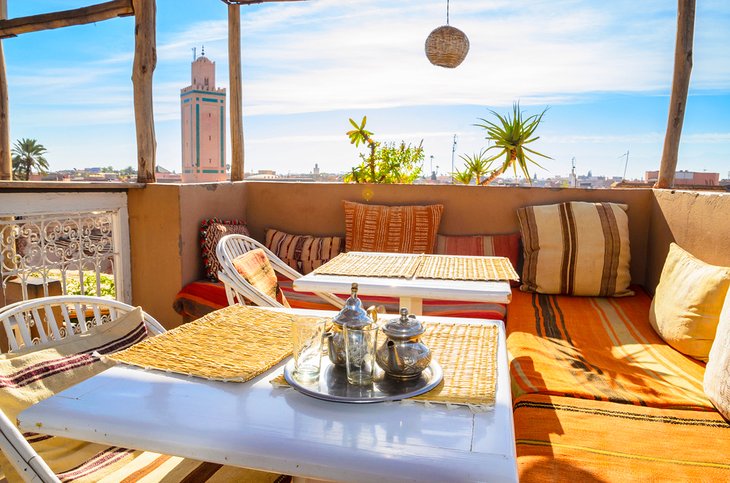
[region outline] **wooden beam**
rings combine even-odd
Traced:
[[[221,0],[225,3],[229,5],[246,5],[266,3],[281,2],[304,1],[306,0]]]
[[[242,93],[241,66],[241,50],[240,11],[239,5],[228,4],[228,45],[229,67],[229,91],[230,97],[229,104],[230,114],[231,146],[231,181],[240,181],[244,179],[244,149]]]
[[[7,79],[2,41],[0,39],[0,180],[12,180],[12,165],[9,128],[9,103]],[[7,7],[6,0],[0,0],[0,20],[4,19],[7,12]]]
[[[695,0],[678,0],[677,30],[676,37],[673,77],[667,128],[665,136],[658,180],[654,186],[656,188],[670,188],[673,184],[677,164],[678,152],[687,100],[689,83],[693,62],[693,40],[695,9]]]
[[[132,0],[135,13],[135,52],[132,75],[138,162],[138,174],[137,181],[141,183],[155,182],[156,146],[154,123],[152,89],[153,74],[156,66],[156,5],[155,0]]]
[[[81,8],[36,15],[4,20],[0,20],[0,38],[13,37],[23,33],[54,29],[69,26],[86,24],[122,16],[134,15],[132,0],[115,0],[103,3]]]

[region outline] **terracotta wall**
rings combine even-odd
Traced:
[[[525,188],[436,185],[369,185],[304,183],[247,182],[246,218],[253,236],[262,241],[266,228],[271,227],[298,234],[345,234],[342,200],[369,202],[373,204],[417,204],[440,203],[445,206],[440,231],[445,234],[470,234],[511,233],[519,230],[515,209],[532,204],[547,204],[570,200],[607,201],[628,204],[632,252],[632,278],[635,283],[643,284],[645,279],[647,246],[652,202],[651,189],[627,189],[605,190]]]
[[[669,190],[654,190],[652,200],[650,233],[651,249],[648,254],[647,271],[647,286],[652,290],[657,285],[670,243],[675,242],[701,260],[715,265],[730,266],[730,194],[724,193]]]
[[[229,219],[242,219],[245,212],[245,183],[220,183],[216,184],[149,184],[144,189],[129,190],[129,203],[133,304],[141,306],[169,329],[181,324],[181,318],[172,308],[173,297],[184,285],[203,276],[203,272],[198,239],[198,230],[202,219],[214,217]]]

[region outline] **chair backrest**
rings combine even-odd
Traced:
[[[135,307],[115,300],[98,297],[66,295],[33,299],[12,304],[0,309],[0,322],[3,326],[8,342],[9,351],[16,351],[24,347],[34,346],[40,348],[52,341],[76,336],[88,332],[90,327],[110,322],[134,309]],[[166,331],[164,327],[152,317],[145,313],[144,321],[148,330],[155,335]]]
[[[303,276],[285,263],[264,245],[252,238],[244,235],[233,234],[222,237],[217,244],[216,251],[217,257],[222,269],[218,275],[220,280],[224,283],[229,305],[237,303],[244,304],[246,299],[259,306],[284,307],[280,303],[258,290],[246,281],[238,272],[234,266],[233,261],[239,256],[251,250],[259,248],[263,250],[275,271],[294,281]],[[340,308],[344,306],[344,302],[337,296],[327,293],[315,293],[321,298],[335,307]]]
[[[4,412],[0,409],[0,449],[22,478],[27,481],[48,483],[60,481],[46,463],[31,446],[23,436],[18,429],[7,417]]]

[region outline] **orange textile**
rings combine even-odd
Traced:
[[[289,304],[278,286],[276,273],[272,267],[263,249],[257,248],[237,257],[233,261],[233,265],[242,277],[250,284],[261,292],[285,306],[289,308]]]
[[[730,425],[718,412],[661,409],[581,399],[541,395],[528,395],[516,401],[514,406],[516,447],[520,482],[651,482],[730,481],[730,462],[727,451],[730,446]]]
[[[507,347],[511,356],[510,369],[514,400],[526,394],[541,394],[607,401],[657,407],[708,410],[714,409],[703,391],[704,364],[686,357],[669,346],[656,334],[649,324],[648,317],[651,300],[646,293],[637,288],[637,295],[621,298],[599,297],[577,297],[526,293],[514,290],[512,302],[509,306],[507,326]]]

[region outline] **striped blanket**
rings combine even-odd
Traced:
[[[516,400],[514,407],[515,427],[519,474],[521,482],[672,482],[711,482],[730,481],[730,425],[716,412],[662,409],[582,399],[542,395],[528,395]]]
[[[507,346],[512,358],[510,366],[514,400],[526,394],[543,394],[657,407],[709,410],[713,408],[703,391],[704,364],[686,357],[663,342],[650,326],[648,320],[650,297],[640,289],[636,288],[637,295],[619,298],[579,297],[546,295],[514,291],[507,323]]]

